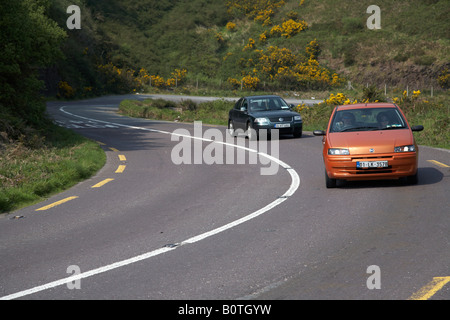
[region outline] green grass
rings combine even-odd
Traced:
[[[35,135],[25,141],[21,140],[7,143],[0,143],[0,213],[9,212],[36,203],[53,194],[63,191],[79,182],[88,178],[97,172],[106,163],[106,156],[98,144],[66,129],[51,125],[47,134],[47,139]]]
[[[221,125],[227,125],[228,115],[229,110],[233,107],[234,103],[222,99],[214,101],[197,104],[191,100],[185,100],[179,103],[168,101],[161,99],[151,100],[153,99],[147,99],[143,101],[127,100],[122,101],[119,107],[119,113],[129,116],[158,120],[169,121],[188,122],[201,121],[206,124]]]

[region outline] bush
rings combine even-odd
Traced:
[[[363,88],[363,93],[362,100],[366,102],[386,102],[386,100],[382,91],[383,90],[378,90],[376,86],[372,85],[367,87]]]

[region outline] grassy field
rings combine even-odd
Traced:
[[[0,138],[0,213],[9,212],[40,201],[51,195],[62,191],[95,174],[106,163],[106,156],[98,144],[79,135],[69,130],[55,126],[51,126],[46,134],[49,138],[45,138],[36,134],[18,141],[2,143]]]

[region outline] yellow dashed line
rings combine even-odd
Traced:
[[[97,188],[101,187],[106,184],[114,180],[115,179],[108,178],[110,179],[106,179],[102,181],[91,187],[92,188]]]
[[[445,168],[450,168],[450,166],[442,163],[435,160],[426,160],[429,162],[436,164],[438,166]]]
[[[120,155],[118,156],[120,161],[126,161],[126,159],[125,155]]]
[[[38,209],[35,210],[37,211],[44,211],[59,205],[78,198],[78,196],[72,196],[59,201],[55,202],[51,204]]]
[[[417,292],[410,297],[409,300],[427,300],[431,298],[434,294],[443,288],[446,284],[450,282],[450,277],[434,277],[433,280]]]
[[[109,147],[109,149],[115,152],[119,152],[119,150],[115,148],[111,147]]]
[[[116,173],[123,173],[126,167],[125,165],[119,165],[118,169],[114,172]]]

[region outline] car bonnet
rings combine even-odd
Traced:
[[[415,144],[411,130],[407,128],[403,129],[367,131],[347,132],[337,132],[328,134],[329,148],[348,148],[351,154],[365,154],[390,153],[394,152],[394,147]]]

